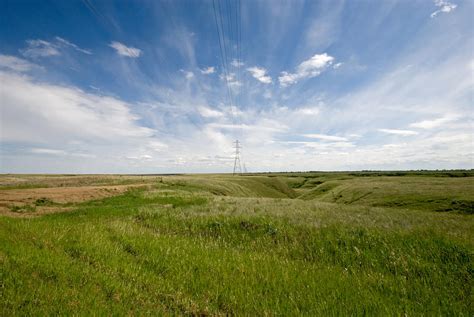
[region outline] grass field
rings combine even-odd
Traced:
[[[0,246],[0,307],[2,316],[71,314],[78,315],[352,315],[441,315],[474,316],[474,174],[471,170],[450,172],[336,173],[300,173],[244,175],[93,176],[0,175]]]

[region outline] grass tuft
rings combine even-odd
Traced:
[[[473,315],[474,257],[474,219],[472,215],[474,191],[471,177],[458,172],[443,177],[438,174],[392,173],[378,176],[371,173],[296,173],[234,177],[226,175],[193,175],[153,177],[152,185],[132,189],[121,195],[69,205],[71,211],[27,219],[0,217],[0,310],[2,315],[257,315]],[[133,182],[137,179],[105,176],[101,178],[72,177],[51,178],[51,184],[73,184]],[[59,205],[50,199],[40,198],[30,205],[12,206],[23,212]],[[141,182],[152,183],[140,176]]]

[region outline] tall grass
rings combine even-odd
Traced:
[[[300,188],[289,189],[286,178],[205,176],[168,177],[150,189],[133,189],[123,195],[75,205],[75,211],[27,219],[0,218],[0,308],[3,315],[43,315],[70,314],[87,315],[166,314],[189,315],[438,315],[472,316],[474,312],[473,301],[473,278],[474,222],[471,215],[457,212],[439,212],[401,207],[373,207],[373,201],[350,204],[291,198]]]

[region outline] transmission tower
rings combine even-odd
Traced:
[[[236,174],[238,170],[238,174],[241,174],[242,172],[241,164],[240,155],[241,146],[239,140],[235,140],[237,141],[233,142],[235,150],[235,157],[234,162],[233,175],[237,175]]]

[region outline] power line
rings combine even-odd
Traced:
[[[242,26],[241,15],[241,4],[240,0],[237,0],[235,8],[235,29],[236,53],[236,58],[234,59],[237,63],[233,65],[236,67],[237,80],[238,84],[238,91],[236,95],[236,103],[239,109],[241,108],[242,94],[244,88],[242,78],[242,68],[243,66],[241,54],[241,30]],[[239,164],[244,161],[242,156],[241,145],[238,154],[234,160],[236,162],[237,160]],[[238,138],[242,137],[243,131],[242,125],[240,125],[239,128],[236,128],[236,133],[238,136],[236,142],[239,142]],[[243,172],[246,173],[247,171],[245,164],[243,162],[244,168]],[[242,169],[239,167],[240,171]]]
[[[228,61],[228,57],[232,52],[232,45],[229,42],[231,38],[231,32],[229,20],[229,9],[227,5],[222,1],[222,5],[221,7],[221,1],[218,0],[218,6],[221,25],[221,31],[223,43],[224,53],[226,72],[226,80],[229,93],[231,113],[232,123],[234,125],[236,124],[235,120],[234,111],[234,101],[231,84],[229,82],[232,78]],[[225,32],[225,25],[224,21],[222,17],[223,17],[222,6],[224,8],[224,13],[228,16],[227,23],[227,28],[229,32],[228,36],[224,36]],[[230,45],[229,49],[227,49],[227,43],[229,43]]]
[[[232,52],[233,52],[232,47],[232,37],[233,39],[232,32],[233,34],[232,29],[233,25],[232,21],[231,4],[229,0],[226,0],[225,5],[224,5],[227,17],[227,26],[229,37],[228,35],[228,40],[230,47],[229,53],[231,62],[233,61]]]
[[[221,59],[221,63],[224,71],[225,81],[227,89],[227,96],[229,100],[229,104],[230,106],[232,123],[235,124],[234,113],[233,115],[232,97],[229,82],[229,76],[227,62],[227,54],[225,46],[225,41],[223,31],[222,13],[221,11],[219,1],[218,4],[218,10],[216,10],[215,0],[213,0],[213,8],[216,27],[218,35]],[[217,14],[219,17],[221,27],[220,29]]]
[[[231,2],[228,0],[221,5],[219,0],[213,0],[213,10],[220,50],[221,62],[223,68],[229,103],[233,127],[232,131],[235,136],[238,134],[233,105],[240,105],[242,89],[240,88],[242,75],[241,66],[242,68],[241,55],[241,4],[239,0],[238,5],[235,9],[235,16],[232,11]],[[241,145],[237,137],[233,143],[235,151],[233,175],[242,173],[241,158]],[[234,100],[230,82],[228,81],[234,79],[234,75],[236,80],[238,92]],[[234,74],[230,73],[230,69],[228,63],[228,56],[233,57],[231,64],[236,69]],[[224,24],[223,17],[224,13],[227,17],[227,25]],[[226,26],[228,31],[228,37],[225,36],[225,30]],[[233,17],[235,17],[235,29],[234,26]],[[234,47],[232,41],[237,42]],[[235,48],[237,53],[233,54],[234,48]]]
[[[242,68],[243,66],[241,52],[241,30],[242,26],[241,15],[241,2],[242,1],[238,0],[238,4],[236,12],[237,16],[236,20],[237,26],[237,54],[238,62],[237,60],[238,72],[239,91],[238,98],[238,104],[241,109],[242,103],[241,105],[242,99],[242,91],[243,93],[245,86],[244,88],[242,77]],[[242,135],[243,131],[241,126],[240,131],[240,135]]]

